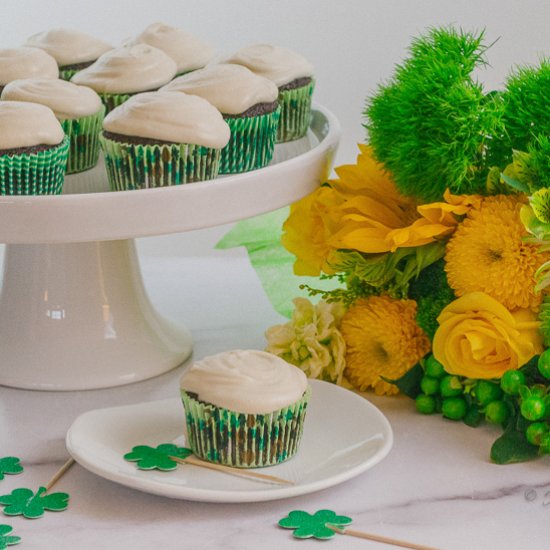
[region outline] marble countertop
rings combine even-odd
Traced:
[[[415,413],[408,398],[380,398],[369,394],[364,395],[388,417],[394,432],[394,447],[384,461],[357,477],[331,488],[287,500],[242,504],[199,503],[156,496],[127,488],[92,474],[76,464],[55,488],[71,494],[70,509],[37,520],[0,516],[0,522],[12,525],[16,534],[22,537],[21,549],[147,549],[180,550],[312,548],[322,543],[334,548],[391,549],[385,544],[338,535],[329,542],[293,539],[290,532],[276,527],[276,522],[294,508],[312,512],[326,507],[353,518],[356,529],[449,550],[482,549],[516,550],[548,548],[550,532],[550,458],[529,463],[503,466],[493,465],[488,459],[490,447],[500,430],[487,425],[475,429],[437,417],[424,417]],[[264,329],[283,320],[272,308],[243,250],[215,251],[212,247],[225,228],[139,240],[137,243],[143,276],[149,296],[160,312],[188,325],[194,337],[194,358],[233,348],[264,348]],[[6,476],[0,486],[3,495],[20,486],[35,487],[46,482],[68,457],[64,441],[66,431],[78,415],[92,409],[175,397],[183,366],[168,373],[144,382],[110,389],[75,392],[37,392],[0,387],[0,456],[13,455],[20,457],[25,465],[25,476]]]

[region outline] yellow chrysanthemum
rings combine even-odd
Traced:
[[[386,394],[390,395],[398,392],[397,387],[382,380],[381,376],[391,379],[398,379],[417,363],[430,349],[430,340],[415,321],[416,303],[412,300],[396,300],[386,296],[373,296],[367,299],[358,300],[344,315],[340,329],[346,343],[346,364],[345,375],[354,386],[361,390],[372,387],[377,395]]]
[[[528,308],[535,310],[539,307],[542,297],[534,292],[535,280],[534,276],[538,267],[548,259],[550,255],[539,253],[536,245],[526,242],[522,239],[528,234],[520,219],[520,211],[526,200],[523,196],[496,195],[484,199],[478,208],[472,209],[449,241],[445,258],[448,281],[458,297],[476,291],[484,292],[504,305],[507,309]]]

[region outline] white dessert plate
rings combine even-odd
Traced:
[[[252,502],[274,500],[302,495],[337,485],[366,471],[381,461],[390,451],[393,441],[392,429],[387,419],[376,407],[362,397],[350,391],[326,382],[311,380],[312,396],[308,409],[300,449],[293,458],[280,465],[254,470],[289,480],[295,484],[289,486],[257,481],[189,465],[180,465],[175,471],[167,472],[138,470],[135,464],[124,460],[123,455],[138,445],[156,446],[169,441],[183,446],[184,411],[180,399],[173,399],[90,411],[77,418],[68,431],[66,441],[68,451],[83,467],[102,477],[135,489],[172,498],[216,502]]]

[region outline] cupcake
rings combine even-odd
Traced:
[[[187,442],[195,454],[202,459],[235,467],[250,468],[274,465],[291,458],[299,447],[307,405],[311,392],[305,374],[298,368],[276,356],[262,351],[250,350],[236,350],[207,357],[191,366],[181,378],[180,389],[185,412],[187,429]]]
[[[291,141],[303,137],[306,133],[310,123],[311,115],[311,100],[315,83],[313,76],[313,66],[302,56],[284,48],[263,44],[244,47],[224,62],[243,65],[259,75],[274,81],[279,90],[279,102],[281,106],[281,118],[279,123],[277,141],[282,142]]]
[[[44,78],[57,79],[59,75],[58,67],[54,58],[40,49],[28,47],[17,47],[19,48],[0,49],[0,93],[6,84],[16,79],[39,77]]]
[[[107,115],[104,121],[100,142],[104,153],[109,182],[113,190],[128,190],[176,185],[216,178],[218,174],[220,151],[229,142],[230,130],[218,110],[204,99],[179,92],[159,92],[137,94]]]
[[[97,60],[101,55],[113,48],[111,45],[101,40],[82,32],[70,29],[58,28],[36,34],[28,38],[26,45],[42,49],[53,57],[56,61],[59,67],[60,79],[69,80],[77,72],[87,67]]]
[[[159,49],[163,51],[176,62],[177,68],[177,76],[204,67],[213,59],[215,52],[211,46],[190,33],[182,29],[176,28],[158,22],[150,25],[141,33],[134,38],[127,42],[127,44],[135,44],[144,43]]]
[[[221,112],[231,131],[231,137],[227,146],[221,151],[220,174],[244,172],[266,166],[272,159],[280,113],[277,99],[278,95],[277,86],[271,81],[253,73],[244,66],[231,64],[219,64],[197,70],[177,78],[165,86],[162,90],[178,91],[199,96],[207,100]]]
[[[141,92],[154,91],[172,80],[176,73],[176,62],[162,51],[146,44],[138,44],[116,48],[103,55],[94,63],[71,78],[71,82],[90,87],[99,94],[108,112],[123,103],[133,95]]]
[[[69,137],[70,143],[67,165],[67,174],[79,172],[90,169],[97,164],[99,149],[99,137],[105,109],[98,95],[92,89],[59,79],[32,78],[13,81],[6,86],[1,95],[2,100],[22,101],[42,104],[52,109],[55,115],[60,122],[65,133]]]
[[[43,105],[25,102],[0,101],[0,195],[21,195],[60,194],[62,189],[69,145],[69,140],[65,135],[61,126],[51,109]]]

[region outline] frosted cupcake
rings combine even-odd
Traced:
[[[70,138],[70,145],[67,166],[67,174],[88,170],[97,164],[99,150],[99,143],[98,139],[101,128],[105,108],[96,92],[89,88],[76,85],[60,79],[36,79],[15,80],[5,87],[1,95],[2,100],[22,101],[42,104],[52,109],[55,115],[60,122],[65,133]]]
[[[110,44],[85,33],[76,30],[61,28],[57,28],[51,30],[38,33],[28,38],[26,45],[42,49],[53,57],[56,61],[59,67],[60,79],[69,80],[77,72],[87,67],[97,60],[101,55],[113,48]]]
[[[59,73],[57,64],[54,58],[40,49],[28,47],[19,47],[17,48],[0,49],[0,93],[6,84],[17,79],[38,77],[54,79],[58,78]]]
[[[192,34],[182,29],[176,28],[158,22],[150,25],[142,32],[134,38],[127,42],[127,44],[133,44],[144,43],[159,49],[163,51],[176,62],[177,68],[177,76],[206,66],[214,57],[215,51],[209,44],[203,41]]]
[[[176,92],[150,92],[136,95],[107,115],[104,121],[100,139],[110,184],[113,190],[129,190],[176,185],[211,179],[218,175],[220,151],[229,142],[230,130],[218,110],[205,100],[199,97]]]
[[[207,357],[191,366],[182,377],[180,383],[181,395],[186,414],[187,442],[195,454],[202,459],[235,467],[250,468],[274,465],[291,458],[299,447],[307,405],[311,392],[305,375],[301,370],[278,357],[262,351],[250,350],[236,350]]]
[[[71,82],[90,87],[99,94],[108,112],[120,105],[137,93],[156,90],[173,79],[176,73],[176,62],[161,50],[145,44],[137,44],[114,49],[101,56],[96,62],[72,77]]]
[[[24,102],[0,101],[0,195],[22,195],[57,194],[61,192],[63,184],[69,144],[69,140],[65,135],[61,126],[51,109],[43,105]]]
[[[278,95],[278,88],[272,81],[254,74],[244,66],[229,64],[219,64],[197,70],[177,78],[161,89],[178,91],[200,96],[207,100],[221,112],[231,131],[231,137],[227,146],[222,150],[220,169],[221,174],[244,172],[266,166],[272,159],[280,113],[277,99]]]
[[[285,48],[264,44],[259,44],[246,47],[238,51],[224,62],[243,65],[259,75],[274,81],[279,90],[279,102],[281,106],[281,118],[278,129],[278,142],[291,141],[303,137],[306,133],[310,123],[311,115],[311,100],[315,84],[313,67],[304,57]]]

